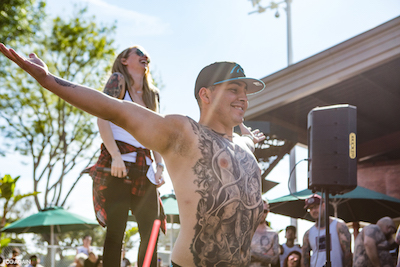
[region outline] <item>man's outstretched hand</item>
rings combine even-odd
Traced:
[[[29,58],[26,58],[18,54],[15,50],[11,48],[7,48],[4,44],[0,43],[0,51],[8,58],[15,63],[21,68],[28,73],[34,78],[41,84],[43,85],[45,79],[49,74],[47,66],[44,62],[33,53],[29,54]]]

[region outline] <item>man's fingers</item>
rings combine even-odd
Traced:
[[[29,54],[29,60],[26,58],[17,53],[14,49],[10,48],[7,48],[4,44],[0,43],[0,51],[9,59],[15,63],[20,67],[26,71],[27,71],[28,67],[33,64],[37,64],[36,62],[40,61],[40,59],[33,53]]]
[[[11,54],[14,59],[14,61],[19,60],[25,60],[25,58],[22,58],[14,49],[10,48],[9,50],[10,56]]]
[[[0,49],[3,54],[8,58],[13,61],[15,61],[12,56],[11,51],[10,53],[10,49],[8,49],[8,48],[3,45],[5,44],[0,44]]]
[[[24,65],[26,61],[26,58],[18,54],[14,49],[10,48],[9,50],[8,48],[8,55],[6,55],[7,57],[13,61],[19,66],[25,70]]]

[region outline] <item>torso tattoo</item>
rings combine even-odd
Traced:
[[[261,180],[259,167],[253,155],[247,150],[216,134],[207,128],[191,120],[194,131],[199,139],[199,146],[202,156],[193,168],[196,177],[195,182],[199,188],[196,192],[202,196],[197,207],[197,223],[195,227],[195,234],[190,248],[197,266],[247,266],[251,260],[250,249],[252,237],[261,218],[263,207],[260,186]]]
[[[378,255],[381,266],[394,266],[391,255],[388,248],[388,242],[385,237],[379,226],[375,225],[367,225],[362,231],[357,238],[355,242],[353,266],[358,267],[372,267],[373,265],[366,252],[364,242],[365,235],[366,235],[374,240],[377,247]]]

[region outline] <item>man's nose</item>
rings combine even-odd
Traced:
[[[247,102],[248,100],[247,95],[245,90],[243,90],[239,95],[239,99],[240,101]]]

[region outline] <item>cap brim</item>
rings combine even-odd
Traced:
[[[265,87],[265,83],[262,81],[258,79],[245,77],[236,77],[238,78],[233,78],[221,81],[214,83],[214,85],[220,84],[226,82],[237,80],[240,80],[246,83],[247,87],[247,95],[249,95],[257,93],[262,91]]]

